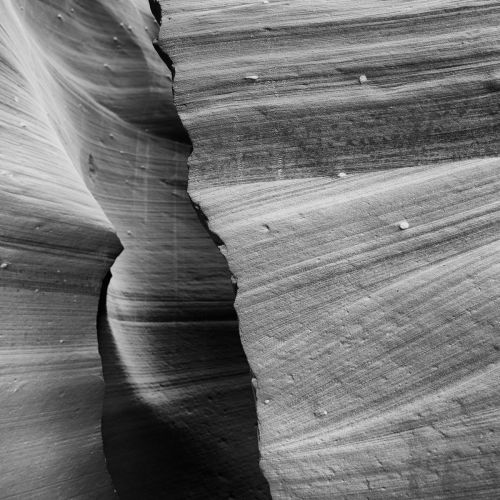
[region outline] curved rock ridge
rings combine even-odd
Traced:
[[[85,185],[54,124],[49,118],[48,99],[36,75],[43,70],[31,48],[29,34],[23,29],[18,7],[6,0],[0,6],[1,101],[0,163],[2,220],[0,236],[1,395],[0,414],[1,426],[0,497],[14,499],[114,498],[113,489],[105,467],[100,426],[104,388],[101,365],[97,347],[95,319],[102,280],[121,248],[113,227]]]
[[[500,495],[499,322],[499,146],[499,1],[295,1],[184,2],[164,0],[160,43],[176,67],[175,101],[193,143],[188,192],[203,211],[238,284],[236,303],[243,346],[254,374],[262,466],[274,499],[494,499]]]
[[[25,499],[112,498],[114,493],[105,469],[100,430],[103,385],[96,341],[96,316],[106,387],[103,421],[104,452],[114,485],[121,499],[269,498],[268,488],[258,466],[255,406],[251,388],[249,369],[240,344],[227,265],[199,221],[186,192],[189,140],[172,104],[171,78],[151,43],[159,30],[146,0],[67,0],[3,1],[0,7],[2,123],[1,141],[3,229],[1,243],[2,313],[5,398],[2,402],[2,451],[7,459],[1,462],[0,497]],[[106,278],[107,271],[121,248],[114,226],[124,248]]]

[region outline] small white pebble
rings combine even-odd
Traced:
[[[149,31],[147,25],[145,28],[145,31]]]
[[[35,289],[34,292],[37,293],[39,292],[39,289]]]
[[[409,228],[410,226],[408,222],[409,221],[404,220],[399,223],[399,227],[401,230],[405,230]]]
[[[127,232],[128,235],[131,235],[132,233],[129,229]]]
[[[59,339],[59,343],[61,344],[64,344],[65,341],[61,339],[60,341]]]
[[[130,24],[127,26],[128,30],[132,30],[132,26]]]
[[[338,176],[336,177],[343,178],[347,177],[347,174],[344,172],[340,172],[336,175]]]
[[[266,405],[270,403],[270,401],[271,400],[268,399],[264,400],[264,404],[266,404]]]
[[[258,75],[247,75],[243,78],[246,80],[251,81],[256,81],[260,78],[259,77]]]
[[[362,84],[367,83],[368,79],[366,75],[364,74],[363,74],[359,76],[359,83]]]
[[[124,27],[124,23],[122,21],[120,24],[121,27]]]
[[[0,266],[1,269],[5,269],[8,268],[9,264],[7,262],[3,262]]]
[[[326,416],[329,413],[325,410],[319,410],[314,412],[314,415],[319,418]]]
[[[58,19],[62,19],[63,16],[60,14],[58,14],[57,17]]]
[[[117,42],[118,40],[118,39],[115,35],[113,38],[113,41]]]
[[[109,69],[109,64],[105,63],[103,64],[104,68]]]
[[[262,0],[263,5],[264,4],[268,4],[269,2],[269,0]]]

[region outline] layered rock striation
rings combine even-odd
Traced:
[[[0,407],[1,432],[0,493],[1,498],[23,499],[114,498],[113,488],[105,467],[100,426],[104,385],[96,338],[96,315],[102,280],[121,248],[113,226],[91,194],[75,167],[74,160],[58,130],[54,106],[64,115],[66,111],[63,103],[55,102],[51,89],[40,85],[45,77],[50,84],[49,70],[42,63],[43,52],[37,50],[18,4],[7,1],[0,5],[1,98],[0,103],[0,159],[2,223],[0,229],[1,402]]]
[[[0,164],[3,217],[1,240],[2,375],[0,497],[25,499],[114,498],[114,487],[122,499],[268,498],[268,489],[258,467],[256,421],[249,369],[240,344],[233,304],[234,298],[226,263],[199,221],[186,192],[187,178],[186,159],[192,147],[172,105],[171,76],[152,45],[158,29],[147,1],[5,0],[0,6],[1,101]],[[103,412],[103,383],[98,337],[106,387]],[[102,441],[112,482],[106,470]]]
[[[205,215],[238,285],[236,303],[243,346],[254,374],[259,424],[261,463],[274,499],[389,498],[494,499],[500,495],[499,456],[499,285],[498,192],[500,181],[498,29],[500,10],[498,1],[374,1],[352,2],[212,1],[203,3],[163,0],[160,44],[176,66],[175,97],[178,111],[193,143],[188,191]]]

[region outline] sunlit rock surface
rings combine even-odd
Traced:
[[[58,101],[51,88],[42,86],[45,77],[49,83],[49,69],[40,63],[43,50],[37,51],[18,5],[5,0],[0,6],[0,179],[0,203],[2,218],[0,229],[0,450],[0,498],[19,499],[113,498],[113,488],[105,467],[100,426],[104,385],[96,338],[96,315],[102,280],[121,247],[112,225],[92,196],[78,172],[71,151],[64,145],[58,126],[66,112],[64,101]]]
[[[498,60],[500,5],[497,1],[432,0],[417,2],[391,1],[225,1],[193,2],[161,0],[163,19],[159,42],[176,66],[175,91],[177,109],[192,140],[189,192],[204,213],[238,284],[236,303],[243,345],[255,377],[262,466],[274,499],[495,499],[500,496],[499,289],[500,254],[499,229],[500,145],[499,141],[500,67]]]
[[[189,140],[172,107],[170,73],[152,46],[158,30],[147,0],[3,0],[0,4],[0,49],[2,70],[0,77],[0,192],[3,222],[0,241],[2,393],[0,403],[0,498],[81,499],[114,498],[113,485],[122,499],[269,499],[268,488],[258,466],[256,416],[249,369],[240,344],[228,266],[196,216],[186,192]],[[103,415],[103,381],[96,335],[99,335],[106,387]],[[121,247],[125,248],[105,278]],[[103,456],[102,438],[112,485]]]

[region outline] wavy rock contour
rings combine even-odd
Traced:
[[[64,107],[53,101],[54,94],[39,84],[49,73],[39,59],[40,53],[32,49],[32,34],[25,28],[24,14],[17,4],[6,1],[0,5],[1,100],[0,201],[2,216],[0,243],[1,393],[0,415],[1,427],[0,494],[2,498],[22,499],[113,498],[113,489],[105,467],[100,426],[104,388],[96,338],[96,317],[99,294],[103,278],[121,248],[113,227],[85,185],[58,129],[58,122],[52,107],[58,106],[63,116]]]
[[[420,2],[386,1],[212,1],[202,3],[161,0],[163,19],[160,42],[176,67],[176,106],[192,140],[189,192],[207,217],[210,229],[223,243],[221,247],[239,287],[236,302],[243,345],[255,377],[262,463],[274,499],[389,498],[455,499],[496,498],[500,495],[499,456],[499,249],[499,69],[498,60],[500,5],[497,1],[432,0]]]
[[[189,141],[172,105],[170,74],[151,44],[158,30],[147,1],[65,0],[4,1],[0,4],[1,104],[1,165],[3,222],[1,232],[2,375],[0,497],[26,499],[112,498],[114,494],[102,451],[102,440],[113,485],[122,499],[195,498],[268,498],[267,487],[258,467],[254,405],[248,367],[241,348],[233,306],[233,293],[225,263],[199,221],[186,192]],[[100,427],[104,386],[97,344],[96,319],[106,385],[102,439]],[[115,229],[124,248],[108,275],[109,268],[122,248]]]

